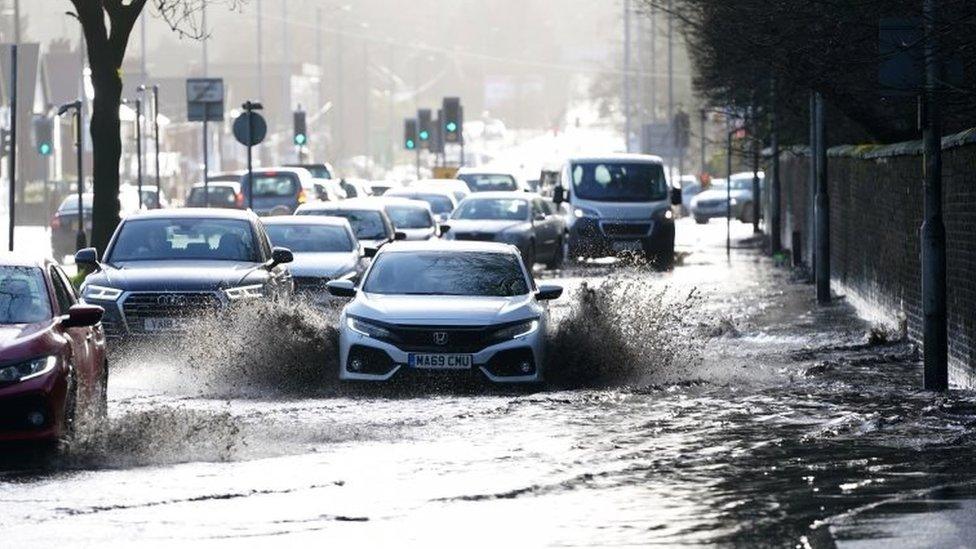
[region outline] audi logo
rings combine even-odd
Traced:
[[[178,295],[172,294],[165,294],[157,297],[157,304],[165,306],[182,306],[187,304],[187,300],[185,296]]]
[[[447,332],[433,332],[432,337],[435,344],[443,346],[447,344],[449,340],[449,336]]]

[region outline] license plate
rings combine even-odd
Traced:
[[[420,369],[462,370],[471,368],[473,363],[472,355],[468,354],[408,354],[408,363],[410,367]]]
[[[148,318],[144,320],[144,327],[146,331],[156,332],[157,331],[171,331],[176,329],[178,324],[177,323],[178,319],[172,318]]]
[[[612,248],[615,252],[630,251],[641,251],[641,240],[623,240],[621,241],[612,241]]]

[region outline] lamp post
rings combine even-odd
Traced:
[[[77,199],[78,227],[76,235],[76,251],[86,247],[86,238],[84,226],[83,205],[83,182],[84,178],[83,171],[83,139],[82,100],[78,100],[62,105],[58,111],[58,116],[63,116],[68,110],[73,110],[75,118],[77,161]]]
[[[161,195],[160,158],[159,141],[159,86],[154,84],[151,88],[141,84],[137,89],[139,92],[144,94],[151,89],[152,93],[152,107],[151,111],[153,114],[154,154],[155,181],[156,189],[156,208],[162,208]]]
[[[142,188],[143,180],[143,169],[142,146],[141,121],[142,115],[142,101],[139,97],[134,100],[122,99],[123,104],[135,103],[135,110],[136,114],[135,119],[137,155],[137,183],[138,207],[141,211],[143,204]]]

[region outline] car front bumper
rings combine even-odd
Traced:
[[[569,233],[570,255],[575,256],[594,256],[605,255],[615,251],[615,246],[632,243],[649,252],[665,252],[674,248],[675,229],[673,221],[643,220],[618,220],[583,217],[576,220],[570,228]]]
[[[49,373],[39,377],[9,384],[0,385],[0,442],[37,442],[52,441],[57,439],[62,435],[68,389],[68,378],[60,365]],[[43,419],[39,422],[32,422],[30,416],[34,414],[41,414]]]
[[[339,378],[344,381],[390,382],[400,378],[469,376],[500,384],[528,384],[541,382],[544,378],[545,343],[544,324],[531,334],[495,344],[470,352],[466,350],[453,350],[449,347],[438,349],[436,353],[451,354],[471,354],[473,363],[471,369],[457,370],[416,368],[409,365],[409,355],[413,353],[435,353],[429,350],[417,351],[404,350],[393,344],[358,333],[348,328],[343,317],[340,332],[340,359]],[[352,357],[368,357],[366,372],[349,370],[348,366]],[[526,376],[517,368],[524,361],[530,361],[534,370]]]

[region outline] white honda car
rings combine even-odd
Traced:
[[[549,300],[560,297],[563,288],[556,286],[536,286],[517,249],[508,244],[433,240],[391,243],[380,249],[358,286],[348,280],[333,280],[327,285],[334,296],[352,298],[340,316],[340,380],[383,381],[404,377],[457,375],[485,378],[496,383],[535,383],[543,380]]]

